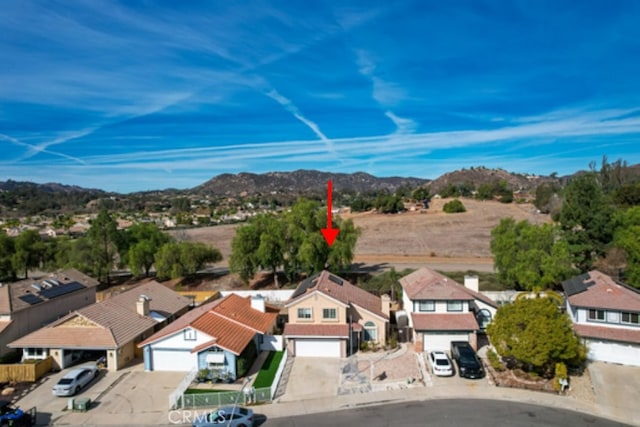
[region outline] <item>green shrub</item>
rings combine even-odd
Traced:
[[[560,362],[561,363],[556,363],[555,368],[554,385],[554,389],[559,392],[562,390],[562,386],[560,382],[561,378],[562,379],[568,380],[568,372],[567,367],[564,363]]]
[[[246,347],[237,359],[236,364],[236,377],[239,378],[245,376],[257,357],[257,350],[255,345],[252,341]]]
[[[490,364],[494,370],[499,372],[504,371],[505,368],[496,352],[492,349],[487,350],[487,356]]]
[[[443,211],[446,213],[457,213],[466,212],[466,209],[462,203],[459,199],[455,199],[446,203],[443,207]]]

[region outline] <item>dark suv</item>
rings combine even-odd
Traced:
[[[469,343],[464,341],[451,341],[451,356],[457,363],[459,375],[466,378],[475,379],[482,378],[484,375],[484,370],[481,362],[477,356],[476,353]]]

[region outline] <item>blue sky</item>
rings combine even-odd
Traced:
[[[0,11],[0,179],[64,183],[121,192],[194,187],[221,173],[285,171],[304,169],[435,178],[448,171],[475,166],[503,168],[514,172],[563,175],[587,168],[591,161],[624,159],[631,164],[640,163],[640,1],[372,1],[143,1],[135,2],[6,0]]]

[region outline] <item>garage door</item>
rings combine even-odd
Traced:
[[[591,360],[635,366],[640,366],[640,346],[628,345],[618,343],[587,340],[588,354],[588,358]]]
[[[451,341],[469,341],[469,333],[442,333],[430,332],[428,333],[424,333],[423,338],[423,347],[424,351],[429,351],[438,350],[449,351]]]
[[[341,357],[341,340],[315,340],[295,339],[295,353],[296,357],[334,357],[338,358]]]
[[[181,371],[188,372],[197,367],[196,358],[197,354],[193,354],[188,350],[162,350],[152,349],[152,370],[157,371]]]

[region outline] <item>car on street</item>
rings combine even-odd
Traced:
[[[443,351],[430,351],[428,357],[431,368],[433,374],[437,376],[453,376],[453,368],[452,363],[447,354]]]
[[[91,363],[72,369],[64,375],[52,389],[53,394],[57,396],[72,396],[80,392],[80,390],[87,386],[91,381],[99,375],[99,371],[97,366],[95,363]]]
[[[459,376],[462,377],[472,379],[478,379],[484,377],[484,368],[475,351],[467,341],[451,341],[451,354],[458,367]]]
[[[253,427],[254,414],[252,409],[238,406],[228,406],[219,408],[213,412],[203,415],[194,421],[193,427],[228,426],[231,427]]]

